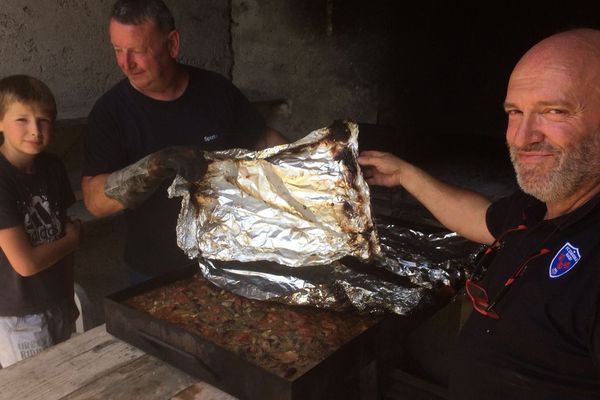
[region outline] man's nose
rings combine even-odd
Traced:
[[[128,52],[126,56],[126,59],[127,69],[130,70],[135,68],[135,61],[132,53]]]
[[[119,63],[123,71],[127,72],[135,68],[135,62],[132,54],[128,52],[123,52],[121,56],[120,57]]]
[[[543,136],[537,115],[523,114],[519,120],[514,123],[509,128],[507,140],[511,145],[518,147],[524,147],[533,143],[537,143],[543,140]]]

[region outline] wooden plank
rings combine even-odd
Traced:
[[[208,384],[204,382],[200,382],[195,384],[188,387],[174,396],[169,400],[238,400],[238,399]]]
[[[75,392],[65,397],[64,400],[113,399],[121,399],[125,400],[136,399],[168,399],[198,380],[150,355],[145,355],[109,373],[86,385]]]
[[[12,400],[92,399],[130,399],[135,398],[154,399],[165,399],[197,380],[182,372],[109,335],[104,326],[100,326],[49,349],[31,358],[20,362],[0,371],[0,399]]]

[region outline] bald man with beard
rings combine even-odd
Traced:
[[[450,399],[600,399],[600,30],[578,29],[554,35],[538,43],[520,59],[510,77],[504,107],[508,117],[506,140],[520,189],[511,195],[492,203],[482,195],[443,183],[416,167],[388,153],[364,151],[359,159],[369,183],[386,186],[402,186],[421,202],[448,228],[471,240],[488,245],[465,286],[474,310],[460,332],[457,346],[452,355],[449,382]]]

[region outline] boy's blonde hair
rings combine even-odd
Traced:
[[[25,105],[37,108],[47,113],[53,122],[56,118],[57,110],[56,102],[54,97],[48,86],[38,79],[25,75],[11,75],[0,80],[0,120],[4,118],[6,112],[12,103],[19,102]]]

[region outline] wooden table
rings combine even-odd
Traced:
[[[22,361],[0,371],[0,400],[49,400],[102,399],[145,400],[181,398],[181,392],[188,388],[187,392],[197,387],[198,379],[193,377],[138,349],[108,334],[103,325],[76,336],[33,357]],[[211,395],[188,397],[195,399],[202,399],[232,398],[227,395],[223,396]]]

